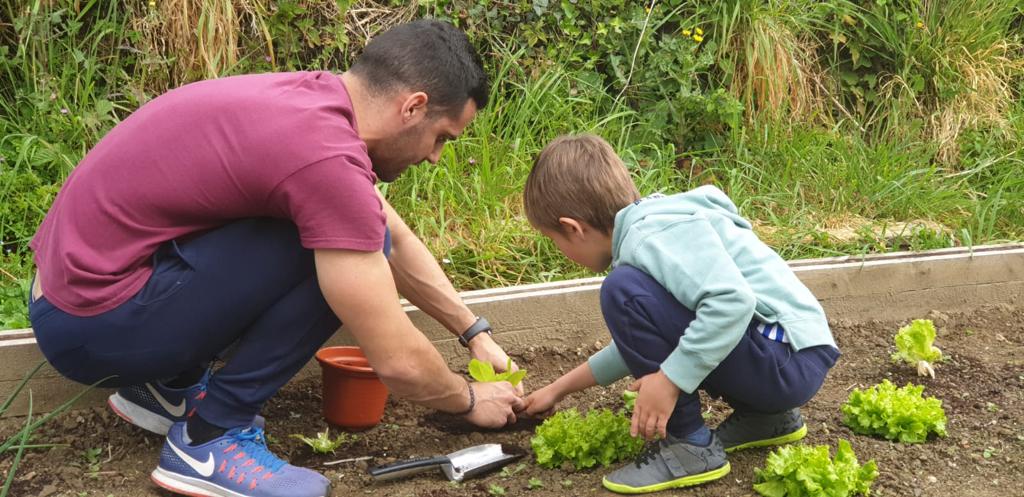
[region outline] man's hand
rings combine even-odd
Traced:
[[[657,437],[663,438],[667,436],[666,429],[667,423],[676,405],[680,389],[659,369],[657,372],[647,375],[634,382],[628,389],[638,393],[632,416],[630,432],[633,437],[639,436],[651,441]]]
[[[553,383],[533,392],[525,399],[524,404],[525,412],[526,416],[545,418],[552,414],[556,406],[564,397],[564,393]]]
[[[508,364],[509,357],[505,352],[493,339],[490,334],[484,333],[480,333],[473,338],[469,343],[470,352],[472,357],[478,360],[490,363],[494,368],[496,372],[504,372]],[[514,387],[517,395],[522,396],[524,393],[524,383],[522,381]],[[513,360],[511,368],[512,371],[516,371],[520,368]]]
[[[516,394],[513,386],[507,382],[479,382],[470,384],[475,394],[476,402],[472,411],[465,415],[465,419],[478,426],[488,428],[500,428],[516,422],[516,412],[521,411],[524,405],[523,400]]]

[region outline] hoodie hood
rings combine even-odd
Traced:
[[[721,216],[740,228],[749,230],[753,227],[748,221],[740,216],[737,208],[728,196],[715,186],[705,185],[687,192],[670,195],[656,193],[640,199],[620,210],[616,215],[612,238],[612,266],[616,265],[623,242],[633,229],[642,226],[648,221],[656,223],[667,218],[676,219],[680,216]]]

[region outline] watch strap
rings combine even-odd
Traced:
[[[477,317],[477,320],[465,331],[458,338],[461,345],[468,348],[470,341],[475,337],[481,333],[491,334],[492,330],[488,321],[482,317]]]

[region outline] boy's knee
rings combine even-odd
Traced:
[[[610,272],[603,282],[600,291],[602,308],[607,312],[611,309],[621,309],[628,302],[639,295],[650,295],[653,288],[660,288],[660,284],[649,275],[637,268],[626,265],[620,265]]]

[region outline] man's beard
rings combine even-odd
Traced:
[[[410,163],[403,164],[400,162],[408,162],[387,158],[371,159],[373,164],[373,170],[380,182],[390,183],[397,179],[407,169],[412,165]]]
[[[423,162],[426,158],[411,158],[402,156],[403,151],[411,149],[413,144],[418,143],[426,127],[421,123],[403,133],[398,134],[389,141],[382,149],[382,153],[378,153],[370,156],[374,171],[380,181],[389,183],[395,180],[407,169],[413,165]]]

